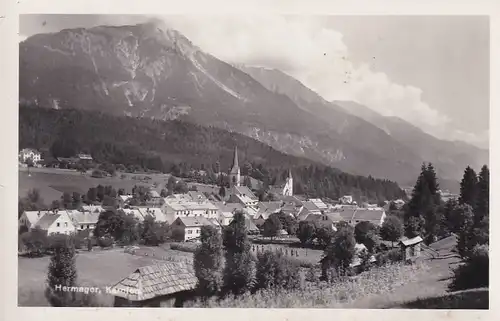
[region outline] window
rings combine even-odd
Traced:
[[[188,234],[192,234],[192,230],[188,230],[187,233]]]
[[[196,234],[200,234],[200,229],[197,229],[196,232]]]
[[[59,222],[55,225],[58,227],[60,227],[60,223]]]
[[[68,223],[66,221],[65,223],[65,227],[68,227]]]

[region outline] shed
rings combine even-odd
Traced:
[[[171,262],[141,267],[119,282],[110,289],[110,294],[115,295],[114,307],[182,307],[185,300],[190,299],[194,297],[194,291],[198,281],[193,269],[192,265],[184,262]]]
[[[402,256],[403,261],[414,260],[420,256],[421,248],[421,244],[423,240],[420,236],[416,236],[416,237],[409,239],[401,240],[399,243],[401,248]]]

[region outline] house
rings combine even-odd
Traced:
[[[402,240],[399,242],[402,254],[402,257],[403,261],[413,261],[419,257],[421,252],[421,244],[423,240],[420,236],[416,236],[416,237],[410,239],[406,239]]]
[[[45,214],[49,212],[50,211],[24,211],[20,217],[18,221],[20,229],[23,225],[27,230],[34,228],[36,224]]]
[[[93,159],[91,155],[89,154],[79,153],[81,154],[78,154],[76,158],[77,158],[79,163],[82,164],[91,164],[93,161]]]
[[[166,216],[164,212],[163,212],[161,208],[155,207],[148,207],[136,206],[138,207],[134,207],[134,209],[138,210],[142,217],[145,218],[149,216],[155,219],[156,222],[168,222],[167,214]]]
[[[19,159],[21,163],[25,163],[30,159],[32,160],[35,165],[41,161],[41,153],[34,149],[28,148],[24,148],[26,149],[22,149],[19,154]]]
[[[355,246],[355,254],[350,264],[350,267],[357,267],[361,265],[362,261],[361,254],[363,251],[367,251],[366,245],[358,243]],[[376,259],[374,255],[371,255],[369,261],[370,259],[370,263],[372,263],[376,261]]]
[[[61,211],[55,210],[55,211],[47,213],[41,217],[35,225],[35,227],[47,231],[47,235],[59,233],[68,235],[75,232],[76,228],[72,220],[66,211]]]
[[[339,203],[344,204],[353,204],[353,197],[349,195],[345,195],[340,198],[339,199]]]
[[[198,281],[192,265],[184,262],[171,262],[141,267],[131,274],[110,288],[110,292],[114,297],[114,307],[182,307],[184,301],[194,297],[194,291],[197,285]]]
[[[230,188],[228,202],[231,203],[240,203],[246,206],[257,206],[257,205],[259,201],[258,197],[247,187],[245,186],[239,186],[235,185]]]
[[[119,207],[122,208],[128,205],[129,205],[130,200],[134,197],[131,195],[119,195],[117,198],[117,202]]]
[[[347,208],[335,209],[335,212],[341,216],[343,221],[347,222],[349,225],[354,226],[359,223],[363,221],[367,221],[372,223],[377,226],[381,226],[385,220],[386,214],[384,210],[380,208],[373,208],[375,209],[367,208],[358,208],[351,209],[353,208]]]
[[[196,197],[196,200],[192,199],[192,195],[186,194],[182,196],[178,194],[176,195],[171,195],[163,199],[166,200],[165,201],[161,208],[165,214],[169,222],[173,222],[177,217],[199,217],[201,216],[207,218],[219,218],[219,211],[218,207],[211,202],[203,198]]]
[[[120,210],[122,211],[127,215],[131,215],[140,222],[144,221],[144,217],[140,210],[137,208],[124,208]]]
[[[73,223],[77,232],[79,231],[88,230],[93,231],[98,221],[100,213],[96,212],[85,212],[74,210],[67,212]]]
[[[342,217],[337,213],[323,213],[321,214],[312,214],[308,215],[305,219],[305,221],[310,222],[318,226],[330,228],[334,231],[337,231],[336,224],[341,221],[342,221]]]
[[[323,210],[324,211],[328,209],[328,205],[324,203],[321,199],[310,199],[307,201],[315,205],[319,210]]]
[[[203,226],[215,226],[213,222],[202,216],[196,217],[178,217],[172,224],[173,227],[179,227],[183,232],[183,241],[188,241],[194,239],[200,238],[201,228]]]
[[[256,207],[257,211],[253,217],[254,220],[258,220],[261,219],[266,220],[269,216],[270,215],[274,213],[279,213],[281,210],[283,203],[279,201],[278,202],[274,201],[270,201],[272,202],[259,202]]]
[[[106,211],[104,207],[100,205],[83,205],[82,207],[81,205],[81,210],[85,212],[100,213]]]

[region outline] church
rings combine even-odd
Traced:
[[[242,202],[243,198],[245,205],[252,205],[257,203],[258,199],[250,189],[250,188],[241,185],[241,173],[239,165],[238,152],[237,146],[236,148],[235,146],[232,166],[229,171],[230,193],[231,196],[235,196],[238,198],[238,202]],[[290,169],[284,185],[274,192],[280,196],[293,196],[293,179],[292,174]]]

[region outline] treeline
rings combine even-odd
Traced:
[[[220,178],[216,173],[227,172],[232,162],[234,146],[238,146],[242,175],[248,175],[262,182],[257,188],[267,190],[267,186],[283,183],[290,167],[294,176],[295,194],[305,194],[311,197],[325,197],[336,199],[347,194],[352,195],[359,201],[367,201],[376,202],[398,198],[405,198],[405,194],[395,182],[348,174],[306,159],[283,154],[262,143],[242,135],[211,127],[204,127],[180,121],[164,121],[112,116],[100,113],[75,110],[53,110],[34,107],[21,106],[19,116],[19,131],[20,148],[30,147],[45,151],[43,158],[70,157],[81,152],[90,153],[98,164],[112,164],[111,167],[131,171],[150,170],[171,173],[176,176],[211,184],[221,184]],[[204,171],[205,175],[199,174],[200,169]]]

